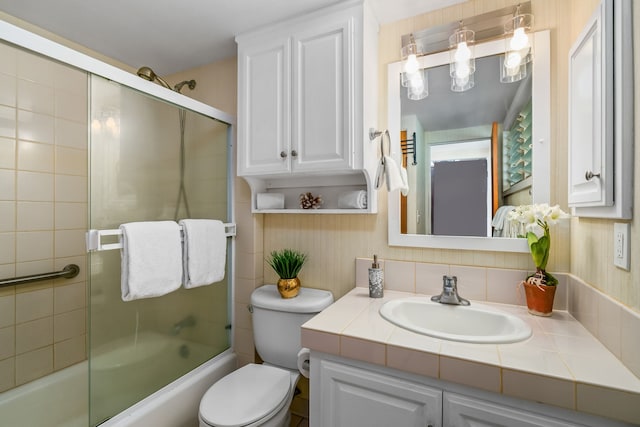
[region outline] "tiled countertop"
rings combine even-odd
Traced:
[[[507,344],[472,344],[448,341],[417,334],[396,326],[382,318],[377,312],[383,303],[393,299],[420,296],[412,293],[386,290],[382,299],[370,299],[367,288],[357,287],[302,326],[302,345],[310,349],[503,394],[634,423],[640,423],[640,380],[630,371],[577,321],[568,312],[555,310],[552,317],[539,317],[530,315],[525,307],[485,302],[478,303],[508,312],[525,320],[533,330],[532,337],[522,342]]]

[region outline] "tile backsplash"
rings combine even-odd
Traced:
[[[381,267],[385,272],[385,288],[400,291],[430,295],[439,294],[442,290],[442,275],[458,276],[458,292],[461,297],[472,300],[517,305],[526,305],[523,288],[519,283],[530,273],[524,270],[491,268],[482,267],[387,260],[380,260]],[[611,298],[573,275],[564,273],[554,273],[559,282],[554,302],[554,309],[567,311],[598,339],[617,358],[640,379],[640,333],[640,315]],[[368,269],[371,265],[372,260],[368,258],[356,258],[356,287],[368,287]]]
[[[30,381],[83,360],[86,356],[86,255],[83,236],[87,226],[87,77],[84,72],[0,43],[1,66],[0,71],[0,279],[60,270],[72,262],[80,266],[80,274],[72,279],[58,279],[0,288],[0,392]]]

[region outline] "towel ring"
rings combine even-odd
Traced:
[[[375,140],[377,137],[381,137],[380,140],[380,148],[381,156],[383,160],[386,155],[390,155],[390,143],[391,145],[389,130],[379,131],[373,128],[369,128],[369,136],[371,141]],[[387,141],[387,149],[385,154],[385,136]]]
[[[386,156],[390,155],[390,144],[391,144],[389,131],[385,130],[380,139],[380,146],[381,154],[383,158]],[[386,148],[386,155],[385,152],[385,136],[387,141]]]

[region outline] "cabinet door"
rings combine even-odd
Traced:
[[[308,28],[301,32],[297,32],[293,37],[293,98],[292,131],[293,171],[307,171],[349,168],[352,163],[350,146],[352,121],[352,84],[354,76],[352,61],[354,54],[353,32],[354,18],[343,13],[310,22]]]
[[[259,174],[288,172],[290,168],[290,113],[291,59],[290,39],[282,37],[271,41],[262,39],[254,43],[239,45],[238,95],[238,174],[242,176]]]
[[[442,391],[433,388],[354,367],[322,360],[320,364],[320,398],[319,419],[312,421],[314,426],[331,427],[359,426],[376,427],[403,426],[430,427],[441,426],[442,410]]]
[[[589,206],[612,206],[614,201],[613,146],[613,73],[612,3],[603,1],[599,6],[587,25],[572,47],[569,54],[569,203],[571,207]]]
[[[443,392],[443,427],[578,427],[579,425],[520,410],[513,409],[481,400],[446,392]]]

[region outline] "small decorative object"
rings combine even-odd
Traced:
[[[384,280],[383,271],[380,267],[377,259],[377,255],[374,255],[373,260],[372,266],[368,269],[369,285],[369,298],[383,298],[383,282]]]
[[[318,209],[322,205],[323,201],[321,195],[314,197],[311,192],[310,192],[300,194],[300,207],[303,209]]]
[[[508,214],[507,219],[521,222],[527,231],[526,236],[532,257],[536,268],[536,272],[523,281],[529,314],[541,316],[551,316],[553,308],[553,302],[558,281],[552,274],[546,271],[550,248],[550,236],[549,225],[555,224],[562,219],[570,216],[561,210],[558,205],[551,207],[545,204],[519,206]]]
[[[302,267],[307,259],[307,255],[298,251],[290,249],[284,249],[280,251],[272,251],[267,262],[280,277],[277,284],[278,290],[282,298],[292,298],[298,295],[300,287],[300,281],[297,276]]]

